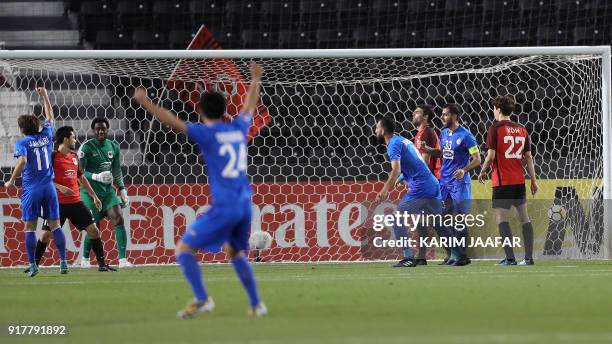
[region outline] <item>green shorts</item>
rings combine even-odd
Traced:
[[[99,211],[96,207],[94,202],[88,192],[81,192],[81,198],[84,204],[90,209],[94,219],[96,223],[103,218],[108,210],[112,208],[117,205],[121,205],[122,203],[120,199],[115,192],[106,192],[102,194],[96,194],[102,203],[102,211]]]

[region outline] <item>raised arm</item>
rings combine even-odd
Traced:
[[[260,84],[261,78],[263,74],[263,68],[258,64],[253,61],[250,65],[251,81],[251,85],[250,85],[247,93],[246,100],[243,106],[242,112],[247,112],[252,117],[256,109],[260,99]]]
[[[53,109],[49,100],[48,94],[46,88],[44,87],[37,87],[36,90],[39,95],[42,99],[43,103],[43,107],[44,111],[45,119],[49,121],[53,121],[54,119],[54,114]]]
[[[185,135],[187,134],[187,126],[185,122],[181,120],[174,114],[170,111],[152,102],[147,95],[146,89],[142,87],[138,87],[134,94],[134,98],[144,109],[150,113],[157,119],[162,123],[170,127],[174,130]]]

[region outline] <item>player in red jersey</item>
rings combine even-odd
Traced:
[[[523,242],[525,249],[525,258],[518,265],[533,265],[533,228],[527,211],[526,200],[525,178],[523,170],[523,159],[527,166],[527,171],[531,180],[531,191],[534,196],[538,190],[537,180],[531,150],[531,144],[528,131],[524,126],[509,119],[515,108],[515,102],[513,98],[508,96],[501,96],[495,98],[492,102],[494,116],[496,121],[489,127],[486,140],[488,149],[488,153],[479,176],[479,180],[482,184],[487,178],[488,169],[492,164],[492,184],[493,188],[492,197],[493,208],[497,209],[497,220],[500,234],[502,238],[512,240],[512,233],[508,221],[508,212],[511,207],[515,206],[522,224]],[[514,254],[512,246],[504,246],[506,258],[497,265],[517,265]]]
[[[86,230],[91,239],[92,247],[96,255],[100,271],[117,271],[106,264],[104,251],[97,227],[90,211],[81,200],[79,189],[79,181],[85,187],[94,200],[97,207],[101,208],[101,203],[81,170],[77,154],[73,152],[76,144],[76,139],[73,127],[65,126],[58,129],[55,136],[57,148],[52,155],[52,159],[55,176],[54,181],[58,194],[60,213],[60,226],[63,226],[67,218],[78,230]],[[37,243],[36,254],[36,261],[38,265],[46,249],[51,237],[51,232],[47,230],[49,226],[43,226],[43,234]]]
[[[424,150],[425,146],[439,149],[440,146],[439,138],[434,129],[430,126],[430,122],[434,115],[433,107],[429,105],[418,105],[413,114],[413,123],[418,129],[418,131],[414,138],[414,143],[423,158],[436,178],[440,180],[440,158],[432,156]]]

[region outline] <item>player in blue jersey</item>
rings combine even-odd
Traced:
[[[36,91],[42,99],[45,118],[41,130],[39,130],[40,123],[37,117],[30,115],[23,115],[18,118],[18,125],[24,137],[16,141],[14,156],[18,159],[10,179],[4,184],[7,188],[13,186],[17,177],[22,176],[22,196],[21,200],[22,218],[25,228],[25,245],[29,263],[29,269],[28,276],[32,277],[39,273],[35,258],[36,244],[37,246],[36,231],[38,217],[42,215],[52,230],[53,237],[60,256],[60,273],[67,273],[68,267],[66,260],[66,242],[65,237],[60,227],[60,219],[58,198],[53,180],[54,175],[51,157],[53,150],[54,115],[45,87],[37,87]]]
[[[250,67],[252,81],[241,113],[230,123],[223,121],[226,109],[225,96],[216,92],[206,92],[201,95],[200,106],[202,123],[186,123],[177,118],[173,113],[151,102],[143,88],[137,89],[134,97],[147,111],[153,114],[156,118],[176,131],[185,135],[198,146],[206,163],[212,200],[212,208],[190,225],[176,247],[176,259],[196,298],[184,309],[178,312],[178,317],[189,318],[203,312],[211,312],[215,306],[213,300],[206,292],[201,276],[200,268],[196,261],[195,254],[196,250],[204,250],[214,253],[219,252],[224,244],[229,244],[227,252],[238,276],[247,292],[250,302],[249,314],[256,316],[267,315],[267,308],[260,300],[253,271],[244,252],[248,251],[251,220],[251,187],[247,173],[247,134],[252,121],[252,117],[259,101],[260,81],[264,70],[254,62]]]
[[[441,132],[440,142],[441,148],[437,149],[425,146],[425,150],[433,156],[440,156],[442,160],[440,175],[440,185],[445,214],[468,214],[471,206],[471,178],[470,171],[479,166],[481,161],[479,150],[475,138],[470,131],[459,123],[460,115],[460,107],[455,104],[448,104],[443,107],[442,120],[445,128]],[[465,245],[456,251],[458,256],[448,256],[443,263],[455,266],[462,266],[470,264],[470,260],[467,256]],[[458,239],[464,238],[466,246],[468,238],[468,232],[467,228],[460,230],[453,228],[453,232]]]
[[[396,122],[392,117],[384,117],[377,122],[375,132],[377,139],[387,145],[387,153],[391,163],[392,170],[383,188],[378,195],[379,200],[386,200],[390,189],[394,186],[399,175],[403,175],[409,190],[397,206],[396,211],[401,214],[441,214],[442,208],[440,189],[438,181],[433,174],[415,146],[411,141],[395,133]],[[415,267],[416,263],[411,248],[405,247],[403,251],[404,257],[393,267]],[[405,227],[396,225],[393,227],[396,239],[405,239],[408,235]],[[439,236],[449,238],[451,234],[444,228],[434,223],[434,228]]]

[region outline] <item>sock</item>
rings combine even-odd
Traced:
[[[66,258],[66,241],[65,236],[61,228],[60,229],[59,227],[53,230],[52,229],[52,233],[54,238],[54,242],[56,247],[59,252],[60,260],[65,262]]]
[[[532,224],[533,223],[530,222],[523,224],[522,228],[523,238],[525,250],[525,258],[528,259],[533,259],[533,248],[534,236]]]
[[[26,231],[25,234],[25,245],[28,258],[30,264],[35,264],[35,260],[36,242],[37,240],[35,231]]]
[[[257,306],[260,302],[256,285],[254,274],[251,266],[248,261],[246,257],[242,255],[237,255],[232,261],[233,266],[248,295],[250,302],[251,307]]]
[[[91,245],[96,256],[96,260],[97,260],[99,266],[101,267],[106,265],[105,260],[105,256],[103,246],[100,238],[95,238],[97,239],[90,239]]]
[[[115,229],[115,239],[117,244],[118,256],[121,259],[126,258],[126,253],[127,235],[124,226],[116,226]]]
[[[459,258],[466,258],[467,256],[468,235],[468,231],[467,227],[460,231],[455,229],[456,237],[459,240],[464,240],[462,245],[459,247],[457,247],[457,252],[459,255],[458,259]]]
[[[40,262],[46,250],[48,244],[38,240],[36,246],[36,252],[35,257],[36,265],[40,265]]]
[[[417,259],[426,259],[427,248],[423,245],[420,244],[421,238],[427,238],[428,236],[428,228],[421,226],[419,226],[417,230],[419,235],[419,246]]]
[[[406,234],[406,230],[402,227],[398,226],[394,226],[393,228],[396,240],[402,239],[403,240],[408,238]],[[406,258],[412,259],[414,257],[413,254],[412,249],[411,247],[407,247],[403,249],[403,257]]]
[[[509,238],[511,243],[512,241],[512,234],[510,226],[508,222],[503,222],[498,225],[500,235],[505,242],[505,238]],[[507,259],[514,260],[515,260],[515,258],[512,246],[504,246],[503,248]]]
[[[208,296],[203,284],[200,268],[196,261],[195,256],[191,253],[187,252],[183,252],[178,255],[176,259],[180,266],[182,272],[185,277],[190,285],[193,291],[195,296],[199,301],[203,301],[207,300]]]
[[[85,260],[89,260],[90,256],[91,247],[92,247],[90,239],[87,233],[86,233],[84,238],[84,242],[83,257]]]

